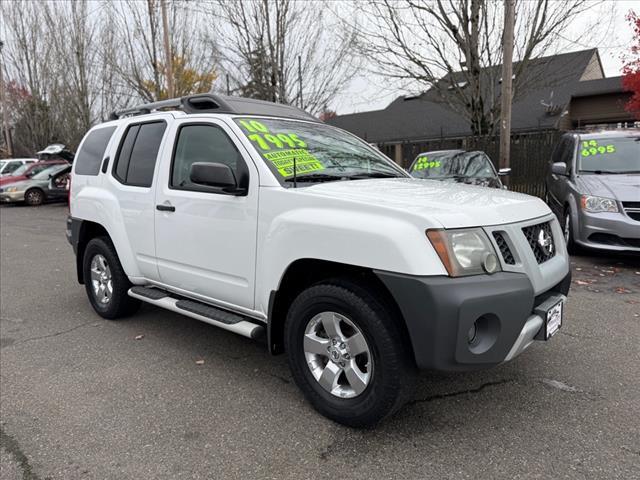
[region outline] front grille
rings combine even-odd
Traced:
[[[629,217],[637,221],[640,221],[640,202],[623,202],[622,204],[625,212]]]
[[[544,263],[555,256],[556,250],[550,223],[549,221],[544,223],[521,228],[533,252],[538,264]]]
[[[506,264],[513,265],[515,264],[515,260],[510,248],[506,241],[502,232],[497,231],[492,233],[498,246],[503,259]]]

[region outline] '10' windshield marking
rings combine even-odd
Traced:
[[[285,133],[271,134],[265,125],[258,121],[252,120],[248,121],[244,120],[239,120],[239,122],[249,134],[247,136],[250,140],[256,142],[261,150],[271,150],[270,143],[277,148],[280,149],[287,145],[291,148],[304,148],[308,145],[294,133]]]

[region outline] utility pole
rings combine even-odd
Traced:
[[[13,157],[13,148],[10,129],[9,125],[8,112],[8,105],[5,98],[5,88],[3,74],[4,62],[1,61],[3,59],[2,55],[2,51],[4,44],[4,42],[0,40],[0,102],[2,104],[3,120],[3,126],[7,148],[7,152],[9,157]]]
[[[302,74],[301,59],[301,55],[298,55],[298,71],[299,93],[299,99],[300,105],[298,106],[302,109],[304,109],[303,97],[302,84]]]
[[[504,17],[503,42],[503,59],[502,72],[501,95],[501,116],[500,139],[500,148],[499,169],[510,168],[510,146],[511,124],[512,88],[512,70],[514,35],[514,19],[515,15],[514,0],[504,0]],[[509,176],[506,176],[505,179],[508,186],[509,181]]]
[[[166,69],[165,71],[167,79],[167,98],[173,98],[175,94],[174,89],[174,84],[172,58],[169,38],[169,32],[166,9],[166,0],[160,0],[163,27],[163,31]]]

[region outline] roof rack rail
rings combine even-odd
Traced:
[[[203,113],[227,113],[270,116],[292,118],[318,122],[318,119],[301,109],[292,106],[247,98],[226,96],[209,93],[203,93],[138,105],[124,110],[113,112],[110,117],[110,121],[125,117],[148,114],[155,111],[168,110],[181,110],[188,114]]]

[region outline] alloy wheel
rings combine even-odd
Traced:
[[[91,282],[95,298],[98,303],[105,305],[109,303],[113,294],[113,283],[111,271],[108,263],[105,257],[101,254],[97,254],[92,258],[90,267],[91,275]]]
[[[308,368],[317,382],[321,385],[324,390],[339,398],[353,398],[363,393],[371,381],[373,372],[373,359],[367,342],[362,332],[353,322],[343,315],[335,312],[323,312],[314,316],[308,323],[306,328],[303,347]]]

